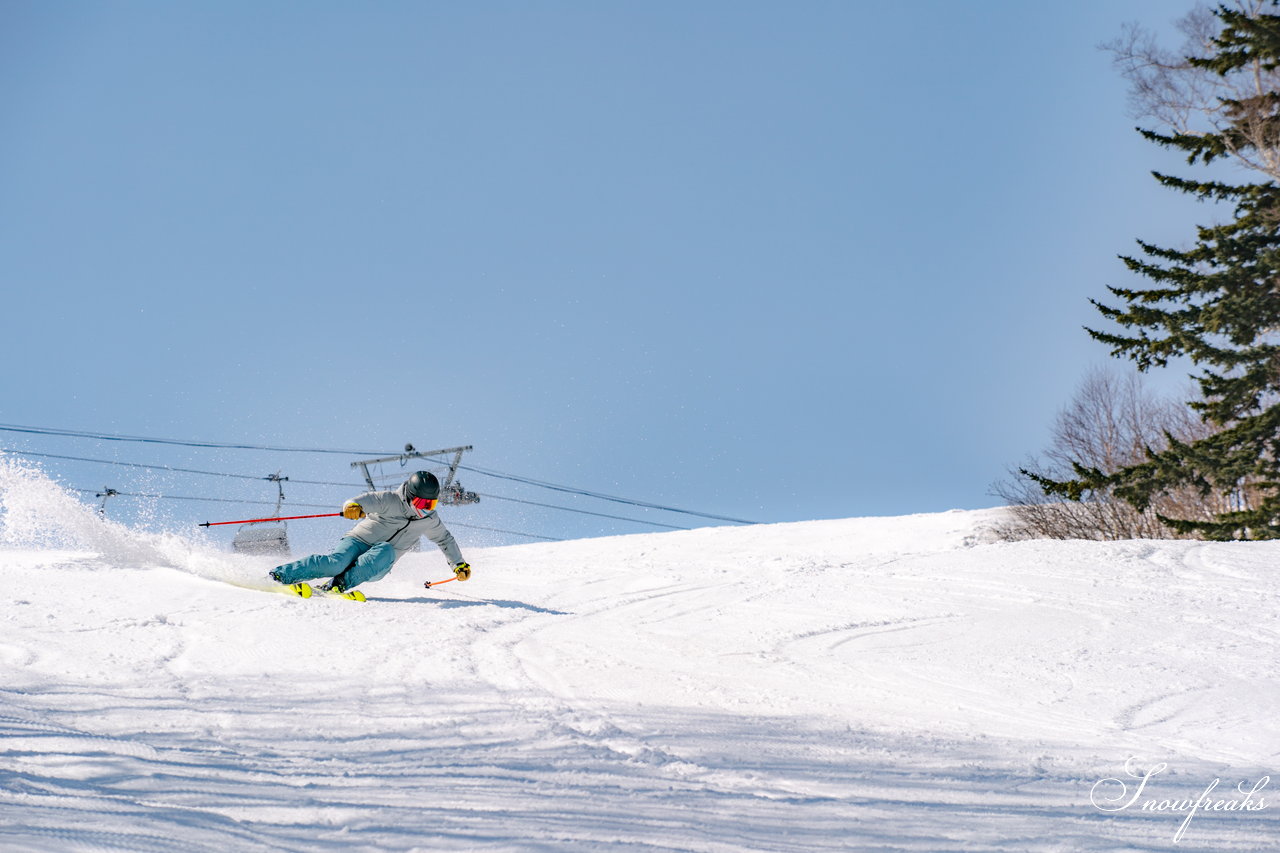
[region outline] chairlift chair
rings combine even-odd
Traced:
[[[232,548],[236,553],[292,556],[287,538],[287,523],[259,522],[244,525],[239,528],[232,542]],[[280,516],[284,497],[282,483],[288,479],[278,472],[263,479],[276,483],[278,492],[274,516]]]

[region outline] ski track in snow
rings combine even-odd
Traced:
[[[1280,692],[1273,675],[1280,638],[1278,544],[1165,542],[984,544],[996,511],[698,530],[469,551],[475,579],[428,592],[420,585],[444,566],[434,551],[406,556],[386,580],[366,587],[370,602],[292,598],[249,589],[274,561],[217,552],[198,541],[128,530],[100,519],[42,477],[0,464],[0,574],[9,593],[0,632],[0,851],[605,850],[794,851],[839,850],[1268,850],[1280,848],[1280,803],[1255,812],[1200,812],[1176,845],[1182,813],[1100,812],[1089,801],[1095,781],[1122,776],[1126,759],[1170,769],[1150,784],[1160,798],[1193,798],[1220,777],[1219,797],[1280,768]]]

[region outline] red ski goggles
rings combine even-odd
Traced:
[[[410,499],[412,504],[418,511],[427,512],[434,511],[439,503],[438,499],[426,499],[414,497]]]

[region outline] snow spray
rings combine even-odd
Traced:
[[[205,543],[174,533],[159,533],[134,528],[105,518],[31,463],[0,453],[0,547],[91,551],[109,566],[124,568],[157,566],[171,568],[208,578],[227,580],[261,576],[263,570],[255,561],[215,550]]]

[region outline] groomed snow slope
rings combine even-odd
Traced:
[[[1253,810],[1207,811],[1141,810],[1144,799],[1195,799],[1217,778],[1215,797],[1239,800],[1280,764],[1280,688],[1275,681],[1280,629],[1280,544],[988,542],[995,511],[713,529],[468,551],[475,579],[427,591],[421,581],[448,576],[434,548],[405,558],[385,581],[367,586],[369,603],[287,597],[234,585],[257,582],[273,561],[225,554],[198,541],[129,530],[101,519],[39,474],[0,460],[0,583],[0,849],[53,851],[460,850],[1266,850],[1280,848],[1280,805],[1271,786],[1252,794]],[[1138,791],[1130,771],[1165,764],[1131,808],[1098,809]]]

